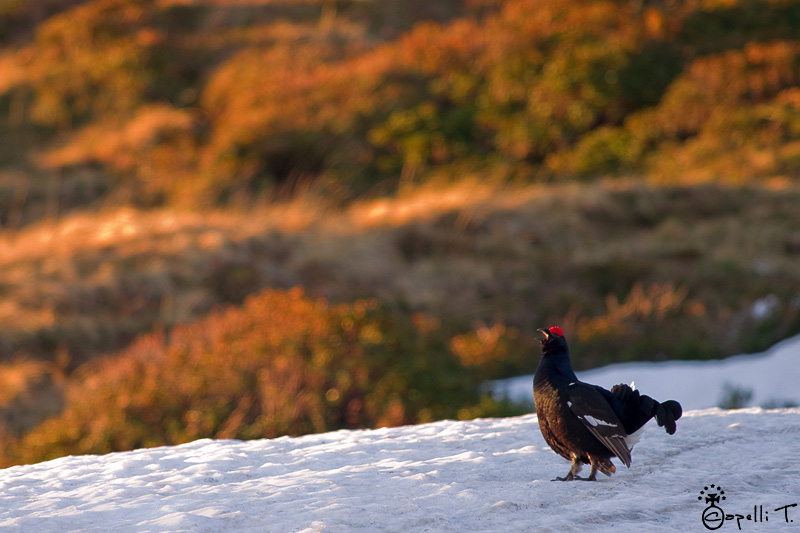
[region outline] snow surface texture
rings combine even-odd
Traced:
[[[796,460],[800,435],[800,409],[723,411],[712,409],[685,413],[672,437],[651,421],[633,452],[633,465],[595,483],[550,481],[568,471],[569,463],[552,452],[543,441],[535,415],[463,422],[446,421],[411,427],[354,431],[246,442],[202,440],[176,447],[164,447],[98,456],[69,457],[0,471],[0,530],[5,531],[177,531],[210,532],[233,531],[303,532],[530,531],[706,531],[701,522],[706,503],[697,499],[704,487],[723,486],[726,498],[718,504],[728,515],[741,514],[743,531],[800,531],[800,507],[778,508],[800,502],[800,463]],[[756,523],[745,520],[756,505],[766,512],[767,521]],[[738,531],[735,519],[725,521],[720,531]]]
[[[615,364],[600,368],[576,373],[580,380],[610,389],[614,384],[635,382],[636,389],[660,401],[674,399],[680,402],[684,410],[701,409],[718,406],[727,393],[725,389],[730,387],[753,393],[747,405],[768,407],[780,407],[786,404],[800,406],[800,336],[796,336],[774,346],[762,354],[734,356],[723,360],[698,361],[639,362]],[[532,386],[533,374],[487,383],[496,396],[504,396],[516,401],[533,402]]]
[[[741,515],[742,531],[800,530],[800,506],[781,508],[800,503],[800,408],[767,411],[756,408],[736,411],[710,409],[685,412],[675,435],[669,436],[651,420],[634,450],[631,469],[619,464],[617,474],[594,483],[549,481],[568,472],[569,463],[551,451],[543,441],[535,415],[506,419],[441,422],[411,427],[333,433],[247,442],[202,440],[190,444],[97,456],[67,457],[39,464],[0,469],[0,531],[185,531],[200,532],[245,531],[291,532],[476,531],[704,531],[702,517],[711,483],[725,490],[725,498],[716,505],[735,518],[724,521],[719,531],[738,531],[735,515]],[[619,364],[579,374],[582,379],[608,387],[635,380],[638,388],[659,400],[678,399],[686,410],[717,405],[725,383],[753,391],[752,403],[800,401],[800,337],[793,338],[758,356],[740,356],[722,361]],[[532,400],[532,375],[494,383],[495,390],[523,400]],[[752,520],[754,505],[759,511],[760,523]]]

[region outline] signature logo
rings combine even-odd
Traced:
[[[721,528],[726,521],[736,521],[738,530],[742,530],[742,521],[751,521],[755,523],[762,523],[769,522],[769,510],[765,511],[762,505],[753,505],[753,513],[725,513],[720,504],[726,499],[725,492],[721,486],[714,484],[710,484],[701,490],[697,500],[704,501],[707,505],[702,514],[702,523],[708,530],[715,530]],[[777,519],[773,514],[773,523],[794,523],[794,519],[790,517],[790,509],[798,506],[797,502],[773,509],[773,513],[778,513]]]

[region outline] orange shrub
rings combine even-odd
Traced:
[[[30,70],[36,99],[32,111],[34,120],[48,126],[71,127],[74,123],[109,115],[128,114],[144,101],[145,95],[156,74],[149,63],[153,49],[164,37],[146,24],[154,9],[146,2],[130,2],[126,0],[97,0],[80,6],[48,20],[36,32],[35,53],[31,54]]]
[[[258,2],[236,10],[222,2],[135,2],[131,0],[93,0],[49,18],[37,28],[34,43],[4,61],[22,69],[0,86],[0,110],[12,123],[46,125],[48,136],[88,125],[90,131],[124,129],[150,114],[148,108],[171,106],[176,114],[190,116],[194,128],[170,132],[134,155],[113,149],[112,157],[72,159],[70,165],[100,165],[115,177],[127,196],[144,203],[235,203],[316,180],[335,185],[344,197],[376,189],[386,191],[405,183],[478,171],[533,180],[623,173],[675,180],[715,175],[737,183],[751,176],[783,176],[795,166],[797,150],[790,139],[771,143],[767,149],[750,146],[739,175],[730,176],[719,160],[737,150],[718,126],[727,114],[746,116],[754,105],[771,104],[778,94],[798,85],[800,5],[789,0],[750,0],[641,3],[610,0],[472,0],[468,2],[344,2]],[[82,129],[66,144],[71,147],[86,140]]]
[[[407,424],[457,415],[459,408],[469,408],[471,413],[492,414],[498,406],[478,396],[479,375],[467,371],[448,349],[437,322],[417,316],[413,320],[382,310],[374,299],[336,306],[307,297],[299,288],[286,292],[269,290],[248,299],[242,308],[231,308],[170,332],[145,335],[119,356],[98,362],[84,370],[84,378],[68,387],[64,414],[43,423],[10,449],[11,461],[36,461],[68,454],[100,453],[166,444],[175,444],[205,437],[246,439],[329,431],[334,429]]]

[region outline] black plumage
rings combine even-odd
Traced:
[[[560,327],[553,327],[542,331],[542,357],[535,374],[533,390],[539,425],[545,440],[555,452],[573,462],[567,476],[556,480],[584,479],[594,481],[598,470],[609,476],[616,470],[610,458],[616,456],[629,468],[631,463],[630,452],[638,438],[638,431],[653,417],[670,435],[676,432],[676,421],[681,417],[682,409],[678,401],[670,400],[661,403],[624,384],[614,386],[611,390],[579,381],[571,366],[567,344]],[[588,479],[577,476],[583,464],[591,464],[591,471]]]

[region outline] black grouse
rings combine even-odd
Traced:
[[[639,436],[638,431],[652,418],[670,434],[676,432],[676,423],[683,411],[678,401],[671,400],[661,403],[624,384],[616,385],[609,391],[601,387],[582,382],[576,376],[571,365],[566,340],[560,327],[555,326],[542,331],[542,357],[535,374],[533,388],[537,416],[544,439],[555,452],[573,462],[566,477],[555,479],[565,481],[576,479],[595,481],[597,470],[609,476],[616,470],[610,459],[615,455],[629,468],[631,461],[631,451]],[[583,464],[592,464],[588,479],[577,476]]]

